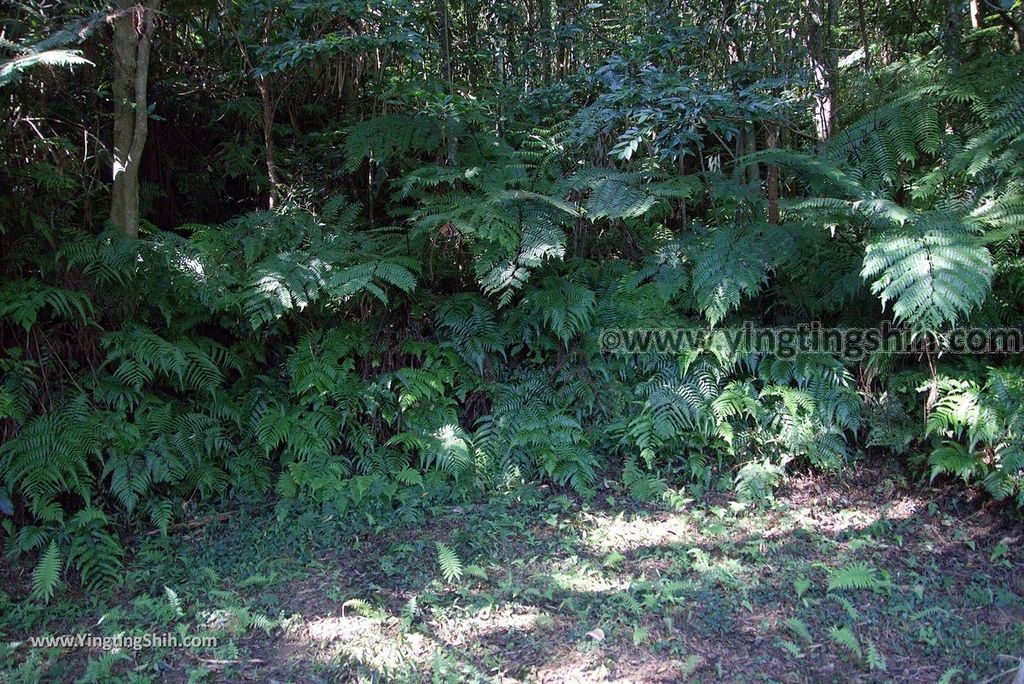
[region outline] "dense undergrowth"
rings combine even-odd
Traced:
[[[878,353],[853,361],[824,353],[779,356],[711,345],[678,354],[613,354],[603,351],[600,334],[607,329],[821,323],[834,327],[870,327],[889,320],[936,334],[958,326],[1019,327],[1024,274],[1020,236],[1024,221],[1024,96],[1020,58],[987,53],[955,67],[937,57],[904,58],[857,80],[873,101],[849,106],[837,134],[821,147],[798,138],[745,155],[729,150],[744,126],[766,131],[801,102],[765,76],[741,88],[692,81],[685,66],[661,62],[653,42],[608,62],[579,87],[584,106],[565,120],[520,121],[497,132],[482,104],[450,97],[439,107],[396,106],[391,114],[294,134],[291,155],[314,151],[279,208],[164,231],[150,224],[137,241],[75,227],[90,191],[72,170],[41,159],[10,165],[2,213],[0,510],[8,554],[32,559],[35,596],[48,600],[66,579],[94,589],[117,584],[131,530],[164,529],[201,507],[233,499],[264,502],[286,518],[295,507],[369,518],[383,510],[415,511],[426,501],[460,501],[527,482],[545,481],[587,495],[616,479],[640,500],[673,495],[683,485],[692,491],[733,489],[744,501],[769,497],[791,468],[844,469],[870,448],[907,459],[923,477],[958,477],[1013,505],[1023,505],[1024,373],[1017,357]]]

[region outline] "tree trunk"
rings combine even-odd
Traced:
[[[835,99],[836,93],[835,72],[837,68],[832,49],[832,32],[837,16],[837,0],[808,0],[807,42],[813,81],[815,86],[814,120],[818,139],[824,142],[830,138],[836,121]]]
[[[552,44],[554,37],[552,28],[551,5],[551,0],[541,0],[540,5],[540,20],[539,25],[540,31],[539,36],[542,46],[543,80],[545,86],[550,86],[552,77]]]
[[[865,72],[869,72],[871,67],[870,60],[870,43],[868,35],[868,29],[864,4],[864,0],[857,0],[858,18],[860,35],[863,51],[864,49],[864,68]]]
[[[439,41],[441,49],[442,65],[442,78],[447,84],[449,88],[449,94],[454,94],[451,41],[450,13],[448,0],[439,0],[439,11],[441,24],[439,28]]]
[[[273,210],[279,201],[279,179],[276,167],[274,146],[272,129],[275,116],[275,108],[270,83],[266,76],[259,76],[257,82],[258,89],[261,97],[262,121],[262,131],[265,155],[265,161],[269,184],[268,203],[268,208]]]
[[[973,29],[977,30],[981,28],[985,16],[984,7],[981,0],[970,0],[970,10],[971,24]]]
[[[769,164],[767,167],[767,183],[768,217],[769,222],[777,225],[780,221],[780,216],[778,203],[779,193],[779,167],[775,164]],[[779,127],[774,124],[768,124],[766,136],[766,148],[771,149],[777,147],[779,140]]]
[[[160,0],[146,0],[142,5],[121,0],[118,5],[117,18],[112,22],[114,63],[112,89],[114,99],[112,189],[110,220],[122,235],[132,238],[138,237],[139,209],[139,170],[148,130],[148,104],[147,95],[150,54],[156,15],[160,6]]]
[[[1024,48],[1024,17],[1019,18],[1015,18],[1012,13],[1012,9],[1007,10],[1000,6],[993,3],[992,0],[979,0],[981,6],[979,10],[983,19],[986,9],[993,11],[999,16],[1001,20],[1010,30],[1013,37],[1014,47],[1019,54]]]
[[[744,130],[743,137],[744,146],[743,153],[746,156],[752,155],[757,152],[756,125],[752,124]],[[761,178],[759,164],[755,162],[746,164],[745,173],[745,180],[748,185],[759,186],[761,182]]]
[[[960,8],[957,0],[945,0],[943,24],[941,36],[942,49],[945,57],[953,63],[958,63],[960,59],[961,46],[960,23]]]

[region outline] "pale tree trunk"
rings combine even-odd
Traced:
[[[262,120],[262,128],[265,156],[265,161],[269,184],[268,203],[268,208],[273,210],[278,203],[280,182],[275,161],[275,154],[272,128],[275,116],[275,108],[270,84],[266,76],[260,76],[257,81],[257,85],[261,98]]]
[[[836,84],[835,79],[836,65],[832,48],[832,32],[837,20],[837,0],[809,0],[808,7],[807,42],[813,81],[815,86],[814,120],[818,139],[824,142],[831,137],[836,122]]]
[[[540,5],[540,24],[539,22],[540,33],[539,38],[542,44],[543,79],[545,86],[550,86],[552,78],[552,42],[554,39],[554,34],[552,29],[551,0],[541,0]]]
[[[160,6],[160,0],[147,0],[141,4],[121,1],[118,5],[118,13],[113,23],[114,72],[112,86],[114,104],[112,188],[110,219],[120,233],[133,239],[138,236],[139,212],[139,167],[148,132],[148,106],[147,93],[150,55],[156,15]]]
[[[439,11],[441,22],[439,29],[439,40],[441,49],[442,65],[442,79],[449,85],[449,94],[454,94],[454,83],[453,68],[451,50],[451,43],[450,10],[448,0],[439,0]]]
[[[981,28],[985,15],[984,8],[982,4],[982,0],[970,0],[970,10],[971,24],[973,29],[977,30]]]
[[[757,153],[756,126],[752,124],[743,130],[743,154],[748,156]],[[745,173],[745,180],[748,185],[759,186],[761,182],[760,169],[757,162],[746,164]]]
[[[268,208],[273,210],[279,201],[279,179],[275,159],[275,154],[272,129],[275,116],[275,103],[273,99],[272,85],[268,76],[264,74],[257,77],[257,85],[261,98],[262,120],[262,129],[264,141],[265,157],[269,185],[268,202]],[[272,7],[268,12],[264,20],[263,46],[269,45],[274,12]]]

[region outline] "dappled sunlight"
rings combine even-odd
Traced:
[[[342,617],[324,617],[311,620],[305,622],[306,633],[311,640],[327,642],[338,640],[351,640],[372,631],[379,632],[379,621],[370,618],[359,616],[346,616]]]
[[[391,619],[379,619],[356,615],[327,616],[301,620],[292,625],[280,641],[278,648],[292,658],[299,657],[325,664],[352,661],[372,670],[382,672],[411,671],[441,644],[427,636],[417,633],[401,633]]]
[[[622,513],[617,515],[599,514],[586,514],[580,518],[587,525],[581,535],[585,547],[597,554],[605,554],[615,550],[620,552],[645,546],[684,543],[686,539],[694,537],[697,531],[690,519],[679,514],[666,517],[662,515],[638,516]]]
[[[676,2],[630,0],[131,2],[28,2],[6,2],[0,32],[0,608],[0,682],[217,682],[585,684],[589,682],[989,682],[1024,673],[1024,354],[1024,0]],[[134,648],[95,646],[111,636],[178,635]]]
[[[629,588],[629,578],[616,574],[610,577],[607,574],[594,569],[580,568],[567,570],[551,572],[549,576],[550,581],[556,588],[567,591],[574,592],[606,593],[625,590]]]
[[[506,635],[512,632],[529,633],[550,626],[551,618],[547,613],[533,606],[517,604],[502,604],[497,606],[488,607],[474,614],[462,616],[440,623],[436,631],[437,638],[449,644],[459,646],[468,644],[475,640],[486,638],[491,635]]]

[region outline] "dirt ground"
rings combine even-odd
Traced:
[[[1024,652],[1024,525],[1004,507],[952,487],[945,491],[908,485],[898,473],[866,469],[842,478],[794,476],[769,505],[740,504],[725,494],[695,502],[680,493],[661,504],[636,504],[621,492],[608,491],[589,503],[548,490],[437,511],[420,524],[351,535],[336,527],[304,529],[305,551],[292,553],[271,524],[256,541],[238,520],[217,521],[173,536],[163,544],[160,563],[147,570],[145,553],[136,561],[151,586],[176,578],[171,594],[129,588],[105,604],[68,611],[81,627],[113,614],[112,629],[138,633],[158,626],[220,636],[215,651],[132,652],[127,654],[27,653],[23,645],[8,656],[8,675],[15,682],[31,660],[44,675],[98,672],[115,680],[308,682],[349,681],[713,682],[1013,681]],[[443,549],[451,551],[459,567],[447,576],[439,560]],[[7,626],[4,640],[19,637]]]

